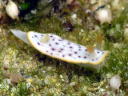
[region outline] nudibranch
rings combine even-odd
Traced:
[[[17,37],[22,40],[26,43],[32,46],[43,54],[51,57],[54,58],[67,62],[77,64],[84,64],[97,65],[101,63],[103,60],[104,62],[105,57],[108,55],[108,51],[103,51],[95,48],[93,52],[90,53],[85,46],[71,42],[71,41],[61,38],[61,37],[54,34],[48,33],[49,34],[44,34],[31,31],[26,33],[27,32],[23,32],[19,30],[13,29],[10,31]]]

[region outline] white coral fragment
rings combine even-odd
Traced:
[[[6,12],[10,18],[11,17],[13,19],[18,19],[19,12],[18,7],[12,0],[9,0],[8,4],[6,6]]]
[[[112,14],[110,9],[106,8],[102,8],[102,9],[97,10],[95,16],[95,17],[101,24],[106,23],[111,23],[112,19]]]
[[[116,75],[112,77],[109,82],[111,88],[115,90],[116,90],[117,88],[118,90],[121,85],[121,79],[119,75]]]

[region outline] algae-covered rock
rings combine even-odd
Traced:
[[[128,2],[127,0],[64,0],[11,0],[16,3],[20,11],[19,21],[13,20],[7,17],[6,13],[5,8],[0,6],[2,9],[0,17],[0,79],[0,94],[3,96],[65,96],[112,96],[116,95],[123,96],[127,96],[128,74],[128,47],[127,38],[128,6],[127,8]],[[101,47],[102,50],[109,50],[110,54],[109,55],[104,62],[104,66],[98,69],[92,69],[86,68],[51,58],[42,54],[36,50],[15,37],[9,30],[12,29],[19,29],[25,32],[31,31],[35,31],[41,33],[50,33],[55,34],[61,37],[84,46],[90,46],[97,47],[97,41],[96,39],[98,35],[100,41],[101,39],[99,35],[103,34],[104,38],[103,39],[104,43]],[[107,8],[110,9],[113,17],[110,23],[106,23],[100,24],[95,18],[95,12],[103,8]],[[121,78],[121,84],[118,88],[118,90],[112,90],[109,84],[109,81],[114,74],[118,74]],[[22,76],[24,77],[24,80],[19,81]],[[48,42],[48,38],[42,41],[44,41]],[[10,73],[13,74],[10,79]],[[15,82],[17,84],[11,84]],[[3,1],[8,1],[6,0],[0,0]]]

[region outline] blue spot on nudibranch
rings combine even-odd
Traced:
[[[33,36],[37,37],[39,36],[35,35]]]
[[[51,48],[52,51],[56,50],[54,49],[56,48]]]
[[[71,52],[70,54],[69,52],[69,56],[72,56]]]
[[[72,49],[73,47],[72,46],[68,47]]]
[[[40,45],[39,41],[37,44]]]
[[[72,43],[69,42],[66,44],[70,45]]]
[[[58,45],[60,43],[57,42],[54,44]]]
[[[82,48],[80,47],[82,46],[78,45],[79,48]]]
[[[65,57],[65,55],[62,55],[62,57]]]
[[[64,41],[61,39],[59,39],[59,41]]]
[[[60,52],[62,51],[57,51]]]
[[[84,60],[85,59],[88,57],[84,56]]]
[[[76,54],[77,54],[77,51],[73,52]]]
[[[62,48],[59,50],[63,51],[65,49]]]
[[[80,58],[81,58],[81,56],[77,56]]]
[[[52,40],[53,41],[55,41],[54,37]]]
[[[51,46],[51,44],[48,45]]]
[[[78,50],[81,51],[81,49]]]

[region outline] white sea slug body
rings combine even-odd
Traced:
[[[7,5],[6,6],[6,11],[9,17],[11,17],[13,19],[18,19],[19,11],[17,5],[11,0],[9,0]]]
[[[13,34],[25,42],[28,43],[36,49],[42,53],[51,57],[61,60],[71,63],[80,64],[89,64],[96,65],[100,63],[104,60],[108,53],[108,51],[103,51],[96,49],[94,49],[94,53],[95,53],[93,56],[88,52],[86,47],[79,44],[74,43],[68,40],[62,38],[54,34],[43,34],[35,32],[31,32],[33,31],[27,33],[19,31],[20,30],[11,30]],[[24,39],[27,38],[26,40]]]

